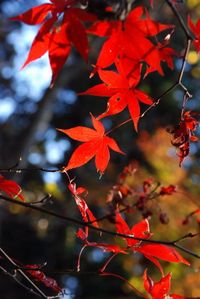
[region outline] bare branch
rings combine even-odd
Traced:
[[[65,221],[76,224],[81,226],[90,228],[91,230],[110,235],[117,237],[122,237],[127,239],[131,239],[141,241],[145,243],[160,244],[161,244],[169,246],[180,249],[180,250],[189,254],[199,259],[200,259],[200,255],[193,252],[177,244],[178,241],[171,241],[155,240],[136,237],[133,236],[115,232],[101,228],[96,227],[86,222],[81,221],[74,218],[58,214],[58,213],[51,211],[45,209],[34,205],[31,205],[28,203],[16,200],[6,196],[0,195],[0,198],[4,200],[5,201],[15,204],[41,212],[52,216]],[[186,238],[185,235],[184,238]]]
[[[193,38],[193,37],[186,26],[182,17],[178,11],[175,4],[171,1],[170,0],[166,0],[166,2],[173,12],[179,23],[181,27],[187,38],[188,39],[192,40]]]
[[[49,299],[49,297],[44,294],[40,289],[25,273],[22,269],[20,269],[16,262],[1,248],[0,249],[0,255],[4,257],[14,268],[16,273],[19,273],[25,280],[33,289],[27,287],[17,279],[17,277],[13,274],[12,274],[1,267],[1,270],[6,274],[10,276],[21,285],[27,289],[32,293],[36,294],[42,298],[47,299]],[[2,270],[4,269],[5,271]]]

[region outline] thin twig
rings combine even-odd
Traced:
[[[39,172],[37,171],[44,172],[51,172],[49,173],[63,172],[63,170],[64,168],[53,169],[39,168],[41,167],[36,168],[36,167],[34,168],[11,168],[5,169],[7,168],[1,168],[0,171],[2,173],[14,173],[31,172]]]
[[[49,298],[49,297],[45,295],[35,283],[26,275],[22,269],[19,269],[19,268],[15,261],[1,248],[0,249],[0,255],[2,256],[15,268],[18,273],[20,273],[23,278],[33,287],[34,293],[38,293],[36,294],[42,298],[47,299]],[[29,290],[32,292],[32,291],[30,288]],[[24,285],[22,284],[21,284],[22,286]],[[17,281],[16,278],[15,280]]]
[[[18,283],[16,284],[19,284],[21,286],[29,292],[37,296],[42,297],[32,289],[31,289],[28,287],[23,283],[16,277],[16,273],[14,273],[14,274],[8,271],[4,268],[1,266],[0,265],[0,270],[6,275],[10,277]]]
[[[184,72],[186,65],[186,61],[191,45],[191,39],[188,39],[187,42],[184,55],[183,57],[181,69],[178,77],[178,82],[179,84],[182,83],[182,80]]]
[[[187,38],[188,39],[192,40],[193,38],[193,37],[186,26],[184,21],[182,17],[178,11],[175,5],[172,1],[168,0],[166,0],[166,2],[173,12],[179,23],[181,27]]]
[[[191,233],[187,233],[187,234],[179,238],[172,242],[175,243],[179,242],[187,238],[192,238],[197,236],[200,235],[200,233],[194,233],[196,234]]]
[[[28,203],[16,200],[6,196],[0,195],[0,198],[8,202],[15,204],[41,212],[55,217],[62,220],[76,224],[81,226],[90,228],[90,229],[98,232],[103,233],[117,237],[122,237],[127,239],[131,239],[144,242],[145,243],[160,244],[167,245],[172,247],[177,248],[184,252],[189,253],[190,255],[200,259],[200,255],[197,254],[177,244],[177,240],[175,241],[169,241],[155,240],[136,237],[129,235],[116,232],[115,232],[101,228],[99,228],[85,222],[67,216],[61,215],[55,212],[47,210],[41,207],[35,206],[33,206]]]

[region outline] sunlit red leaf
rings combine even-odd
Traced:
[[[139,248],[135,249],[139,252],[145,255],[146,254],[169,262],[182,263],[187,264],[185,265],[190,265],[190,263],[186,260],[179,254],[175,248],[161,244],[142,244]]]
[[[199,299],[200,297],[187,297],[175,294],[169,294],[170,290],[171,280],[171,275],[170,273],[165,276],[163,276],[158,282],[154,282],[149,275],[148,277],[147,270],[145,270],[143,278],[144,282],[144,287],[147,293],[148,293],[151,295],[152,299],[165,299],[169,298],[178,299]]]
[[[110,98],[107,105],[107,110],[99,116],[99,119],[107,116],[119,113],[128,107],[130,114],[134,124],[136,131],[137,129],[138,123],[140,116],[140,107],[139,102],[149,105],[153,103],[151,98],[146,94],[140,90],[135,88],[135,84],[138,84],[139,80],[140,79],[134,80],[131,76],[129,80],[124,74],[117,73],[112,71],[103,70],[99,70],[99,75],[101,79],[105,85],[104,86],[101,84],[93,87],[82,93],[82,95],[90,95],[101,96],[103,95]]]
[[[170,289],[170,287],[171,275],[169,274],[164,277],[158,282],[154,283],[154,282],[147,274],[147,270],[145,270],[144,275],[144,286],[146,291],[151,295],[153,299],[165,299],[169,293]]]
[[[161,244],[144,243],[143,241],[131,239],[125,237],[126,242],[128,247],[129,247],[133,250],[141,253],[148,258],[159,268],[161,272],[163,272],[160,263],[154,259],[159,259],[164,260],[169,262],[182,263],[189,265],[189,262],[180,255],[175,248]],[[147,219],[144,220],[136,224],[130,229],[125,221],[118,212],[115,219],[116,223],[115,224],[117,232],[125,235],[148,240],[152,235],[150,232],[149,223]]]
[[[49,38],[48,52],[49,56],[49,60],[52,71],[52,78],[51,83],[53,84],[58,74],[65,63],[69,55],[71,50],[71,46],[68,34],[67,33],[68,23],[64,22],[60,25],[56,26],[52,29],[51,34]]]
[[[39,58],[45,54],[48,50],[49,48],[49,44],[51,33],[51,29],[55,20],[54,18],[51,18],[42,25],[37,34],[32,44],[31,48],[25,61],[22,67],[23,68],[33,61]]]
[[[13,20],[19,20],[31,25],[35,25],[43,23],[36,36],[33,42],[27,58],[23,66],[24,67],[31,62],[39,58],[47,52],[48,52],[52,73],[52,79],[51,84],[52,86],[60,70],[66,61],[70,53],[72,45],[73,44],[82,57],[87,61],[88,57],[88,43],[86,30],[82,22],[88,21],[90,22],[95,20],[96,18],[93,14],[89,13],[82,9],[70,7],[77,3],[76,1],[66,0],[52,1],[52,4],[44,4],[37,6],[22,14],[13,18]]]
[[[149,224],[147,219],[143,220],[140,222],[136,224],[130,229],[125,221],[120,214],[121,213],[117,213],[115,219],[115,224],[117,232],[122,234],[134,237],[140,238],[147,239],[151,236],[150,231]],[[136,240],[129,238],[125,238],[128,247],[134,248],[134,246],[140,244],[141,242],[140,240]]]
[[[11,19],[11,20],[24,22],[25,23],[29,25],[36,25],[42,23],[46,18],[48,14],[51,10],[53,8],[52,4],[45,3],[38,6],[32,8],[24,13],[12,18]]]
[[[145,18],[141,18],[145,10],[141,7],[137,7],[131,11],[124,21],[99,21],[91,26],[88,30],[88,32],[98,36],[107,38],[103,45],[99,55],[96,63],[97,67],[101,68],[105,68],[116,62],[116,59],[125,55],[133,59],[137,59],[137,61],[146,62],[148,65],[147,59],[147,55],[149,55],[149,62],[150,60],[151,50],[155,52],[157,51],[157,47],[147,38],[151,36],[155,36],[164,30],[174,28],[170,25],[166,25],[153,21],[147,13],[145,13]],[[166,59],[171,66],[171,60],[163,56],[163,57],[159,59],[159,70],[161,60]]]
[[[65,134],[74,139],[85,143],[78,146],[73,153],[65,169],[66,171],[83,165],[90,161],[95,156],[95,164],[97,169],[100,173],[104,172],[109,162],[110,156],[109,148],[119,153],[123,154],[123,153],[118,146],[115,140],[105,135],[105,130],[103,126],[100,121],[91,116],[93,125],[95,129],[91,129],[86,127],[81,127],[81,126],[70,129],[62,130],[64,129],[58,129]],[[85,135],[82,134],[85,133]]]

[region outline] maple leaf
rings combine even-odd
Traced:
[[[146,291],[151,295],[153,299],[165,299],[169,292],[170,288],[171,274],[169,274],[164,277],[159,281],[155,283],[154,282],[147,274],[147,270],[145,270],[144,275],[144,286]]]
[[[138,60],[145,61],[146,54],[156,49],[154,45],[149,39],[149,37],[154,36],[167,29],[173,28],[173,25],[166,25],[152,21],[146,11],[146,19],[142,18],[143,13],[144,9],[140,6],[132,10],[129,14],[124,21],[98,21],[91,26],[88,30],[89,33],[102,37],[107,37],[107,38],[103,45],[101,50],[96,64],[98,68],[105,68],[113,64],[118,56],[123,56],[124,54],[128,56]]]
[[[139,102],[149,105],[153,103],[151,98],[141,90],[135,88],[140,78],[134,76],[129,79],[122,73],[117,73],[113,71],[103,70],[99,70],[99,75],[101,79],[104,83],[103,84],[99,84],[91,88],[86,91],[81,93],[81,95],[89,95],[110,97],[107,106],[107,110],[105,113],[101,114],[99,118],[101,118],[110,115],[117,114],[123,111],[127,107],[128,107],[135,129],[137,130],[139,118],[140,118],[140,107]]]
[[[144,287],[147,292],[151,295],[153,299],[165,299],[169,298],[178,299],[199,299],[199,297],[197,298],[191,297],[187,297],[175,294],[169,294],[171,283],[171,275],[170,273],[163,277],[157,282],[155,282],[149,277],[147,273],[147,268],[144,272],[143,278],[144,282]]]
[[[165,46],[160,43],[148,50],[144,56],[147,67],[145,74],[146,77],[149,73],[156,71],[161,75],[165,75],[164,74],[161,64],[162,61],[165,62],[170,69],[173,69],[174,66],[173,61],[173,56],[178,56],[178,54],[174,49]]]
[[[57,129],[67,135],[73,139],[78,141],[85,142],[77,148],[76,148],[71,157],[69,161],[67,166],[65,167],[65,171],[67,171],[74,168],[79,167],[85,164],[90,161],[94,156],[95,158],[96,170],[103,174],[109,162],[110,158],[110,154],[109,149],[111,149],[119,153],[124,154],[120,149],[117,144],[115,140],[107,136],[106,136],[104,127],[102,123],[98,120],[92,116],[91,116],[94,129],[89,128],[81,126],[69,129]]]
[[[44,4],[37,6],[18,16],[12,18],[12,20],[18,20],[30,25],[42,24],[33,42],[27,57],[22,67],[23,68],[33,61],[39,58],[48,52],[49,59],[52,71],[52,78],[51,85],[53,84],[59,72],[66,61],[70,53],[72,45],[72,43],[86,62],[88,58],[88,43],[86,29],[82,23],[86,21],[92,21],[97,20],[95,16],[79,8],[69,7],[77,1],[65,0],[60,1],[56,0],[49,4]]]
[[[195,38],[192,43],[193,43],[194,46],[197,52],[200,52],[200,20],[199,18],[197,22],[195,26],[191,19],[189,15],[188,19],[188,23],[189,27],[193,34],[194,34]]]
[[[23,195],[21,194],[22,190],[20,186],[15,182],[14,181],[5,179],[1,174],[0,177],[0,191],[2,191],[8,195],[10,197],[14,198],[18,198],[22,200],[23,201],[25,201],[25,199]]]
[[[125,221],[119,213],[117,213],[115,219],[115,224],[117,232],[123,234],[132,236],[138,238],[142,238],[146,239],[150,238],[151,234],[150,232],[149,223],[147,219],[143,220],[140,222],[136,224],[130,229]],[[140,241],[133,239],[125,238],[128,247],[132,247],[141,243]]]
[[[146,258],[150,260],[160,269],[161,273],[163,273],[162,268],[160,264],[157,259],[161,259],[169,262],[182,263],[189,265],[189,262],[182,257],[174,248],[161,244],[151,244],[145,243],[139,240],[129,239],[130,238],[125,238],[128,247],[135,251],[142,253]],[[130,229],[125,221],[118,212],[116,215],[116,228],[117,232],[123,234],[131,236],[148,240],[152,235],[150,232],[149,223],[147,219],[140,222],[135,225]]]

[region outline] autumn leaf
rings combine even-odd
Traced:
[[[200,297],[187,297],[175,294],[169,294],[171,285],[171,275],[170,273],[163,277],[157,282],[155,282],[149,277],[147,273],[147,269],[146,269],[143,276],[144,286],[145,290],[151,295],[152,299],[165,299],[169,298],[178,299],[199,299]]]
[[[45,21],[46,18],[49,12],[53,8],[52,4],[44,3],[46,4],[42,4],[33,8],[32,8],[24,13],[10,19],[14,21],[16,20],[21,21],[29,25],[35,25],[40,24]]]
[[[164,277],[158,282],[154,283],[154,282],[147,274],[147,270],[145,270],[143,280],[144,278],[144,286],[146,291],[151,295],[153,299],[165,299],[169,292],[170,288],[171,274],[169,274]]]
[[[170,262],[179,263],[183,263],[187,265],[190,265],[190,263],[186,260],[179,254],[175,248],[161,244],[142,244],[138,250],[136,250],[145,255],[153,256],[153,257],[164,260]]]
[[[196,25],[193,23],[189,15],[188,20],[188,25],[190,29],[194,35],[195,39],[192,42],[197,52],[200,52],[200,20],[199,18],[196,24]]]
[[[119,153],[124,154],[120,149],[117,144],[115,140],[109,137],[105,134],[105,130],[103,124],[98,120],[92,116],[91,116],[94,129],[89,128],[80,126],[74,128],[68,129],[57,129],[67,135],[73,139],[78,141],[85,142],[76,148],[71,157],[66,167],[65,166],[65,171],[82,166],[88,162],[95,156],[95,162],[96,168],[100,173],[104,173],[110,159],[110,155],[109,148]]]
[[[155,244],[143,242],[143,241],[126,238],[127,247],[135,251],[142,253],[145,257],[152,261],[161,271],[161,273],[163,272],[160,263],[156,260],[159,259],[164,260],[169,262],[182,263],[189,265],[189,262],[182,257],[173,247],[157,243]],[[140,222],[135,225],[130,229],[125,221],[118,212],[116,215],[116,232],[137,238],[140,238],[148,240],[152,235],[150,232],[149,223],[147,219]]]
[[[22,190],[20,186],[15,182],[14,181],[5,179],[4,177],[0,175],[0,191],[2,191],[7,195],[10,197],[14,198],[18,198],[23,201],[25,201],[25,199],[23,195],[21,194]]]
[[[147,13],[145,13],[145,18],[142,18],[144,10],[141,6],[137,7],[131,11],[124,21],[119,20],[117,21],[98,21],[91,26],[88,30],[89,33],[102,37],[106,37],[106,41],[104,42],[96,63],[97,68],[106,68],[115,62],[117,58],[125,55],[133,59],[141,62],[152,63],[153,61],[157,61],[157,66],[159,63],[159,69],[161,73],[160,64],[161,60],[166,60],[162,54],[162,58],[158,53],[155,57],[155,52],[158,51],[158,47],[151,42],[149,38],[150,37],[158,35],[161,32],[168,29],[172,29],[174,27],[172,25],[168,25],[162,24],[158,22],[153,21]],[[171,63],[167,57],[168,63],[172,64]],[[152,58],[151,53],[154,54]]]
[[[115,224],[117,232],[123,234],[131,236],[138,238],[148,239],[151,235],[150,230],[149,223],[147,219],[145,219],[140,222],[136,224],[130,229],[125,221],[120,214],[121,213],[117,213],[115,217]],[[132,247],[141,243],[140,241],[134,239],[126,238],[125,238],[128,247]]]
[[[99,118],[105,117],[111,115],[117,114],[123,111],[127,106],[128,108],[136,131],[138,127],[138,123],[140,116],[140,107],[139,102],[149,105],[153,103],[151,98],[147,94],[140,90],[135,88],[135,87],[140,79],[140,77],[136,77],[132,76],[128,79],[123,73],[117,73],[113,71],[105,70],[99,70],[99,75],[101,79],[104,83],[103,84],[99,84],[91,88],[86,91],[81,93],[81,95],[89,95],[110,97],[107,106],[107,111],[101,114]]]
[[[65,0],[60,1],[51,1],[51,4],[44,4],[37,6],[18,16],[12,18],[12,20],[18,20],[30,25],[42,24],[33,42],[30,50],[22,68],[26,66],[33,61],[39,58],[48,52],[52,73],[52,77],[51,86],[55,81],[56,77],[66,61],[71,51],[72,44],[77,50],[86,62],[88,59],[88,43],[86,30],[83,24],[86,21],[92,22],[97,19],[93,14],[89,13],[82,9],[75,7],[70,7],[77,1]]]

